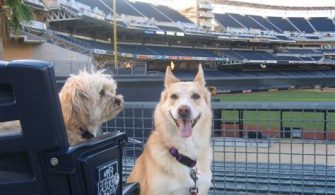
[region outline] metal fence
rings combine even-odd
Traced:
[[[210,194],[335,194],[335,103],[304,103],[282,102],[260,103],[229,103],[213,102],[213,125],[212,140],[214,161],[212,165],[213,175],[213,184]],[[124,152],[124,174],[126,179],[136,159],[141,152],[153,127],[152,118],[155,102],[134,102],[126,104],[126,109],[117,117],[103,126],[104,131],[124,131],[129,137],[129,142]]]

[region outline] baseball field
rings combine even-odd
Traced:
[[[250,102],[272,102],[270,101],[291,102],[330,102],[335,101],[335,88],[328,88],[323,90],[317,89],[311,89],[291,90],[281,91],[259,92],[250,93],[228,94],[219,95],[218,98],[225,102],[237,101]],[[330,112],[326,113],[327,123],[324,123],[324,112],[315,112],[300,111],[296,112],[292,111],[293,112],[283,112],[283,127],[297,127],[312,131],[324,130],[326,124],[326,131],[335,131],[335,112]],[[252,128],[263,129],[280,129],[280,111],[243,111],[243,121],[245,126]],[[235,110],[223,111],[222,116],[224,121],[232,123],[236,123],[239,119],[238,111]],[[329,109],[335,109],[334,107]]]

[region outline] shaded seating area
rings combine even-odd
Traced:
[[[275,26],[271,23],[265,18],[261,16],[251,15],[247,16],[251,18],[266,28],[267,30],[277,32],[281,32],[279,28],[278,30],[278,27]]]
[[[126,15],[133,16],[143,17],[144,15],[133,7],[133,6],[130,5],[129,1],[125,0],[116,0],[116,4],[117,4],[116,8],[116,12],[120,15],[122,14]],[[100,0],[102,1],[110,8],[108,9],[113,9],[112,1],[108,0]]]
[[[156,8],[162,13],[175,22],[192,23],[191,21],[177,11],[167,6],[162,5],[158,5]]]
[[[314,27],[317,31],[324,32],[334,32],[335,30],[335,26],[332,20],[326,17],[313,17],[309,19],[310,22]]]
[[[194,57],[215,58],[220,58],[227,57],[230,59],[238,61],[247,61],[274,61],[271,63],[275,63],[275,61],[298,61],[303,62],[305,61],[309,63],[313,61],[317,61],[321,59],[324,55],[321,49],[303,49],[299,48],[295,49],[290,49],[286,51],[281,51],[276,54],[268,51],[236,50],[222,50],[208,49],[187,47],[159,46],[155,46],[139,44],[118,44],[118,52],[136,55],[166,56]],[[112,51],[113,47],[110,43],[98,42],[98,41],[82,39],[59,34],[58,36],[72,43],[79,45],[88,49],[98,49],[108,51]],[[286,36],[277,35],[278,39],[289,40]]]
[[[225,14],[215,14],[215,18],[220,24],[226,28],[228,27],[239,28],[244,28],[244,27],[230,16],[231,15]]]
[[[286,19],[279,17],[268,17],[267,19],[273,24],[278,27],[281,31],[289,31],[291,32],[298,31],[295,27],[290,24]]]
[[[170,22],[172,21],[164,15],[158,10],[157,9],[154,5],[148,3],[140,2],[135,2],[130,4],[136,8],[136,9],[142,13],[147,17],[150,18],[155,18],[157,21]]]
[[[279,17],[265,17],[254,15],[244,15],[233,13],[229,13],[221,14],[215,13],[215,18],[223,27],[228,28],[236,28],[253,29],[257,29],[265,31],[273,31],[278,33],[282,33],[286,31],[291,32],[297,32],[314,33],[315,31],[320,32],[335,32],[335,26],[333,22],[330,18],[324,17],[312,17],[308,19],[301,17],[291,17],[287,18]]]
[[[234,14],[230,14],[230,16],[239,21],[244,26],[249,29],[254,29],[267,30],[263,27],[258,23],[251,18],[246,15],[242,16],[244,15]]]
[[[291,22],[302,32],[310,33],[314,33],[315,32],[314,30],[311,26],[307,21],[305,18],[293,17],[289,17],[289,21]]]

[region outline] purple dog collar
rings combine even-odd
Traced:
[[[169,151],[172,156],[175,157],[176,160],[182,164],[190,168],[194,168],[196,164],[196,161],[184,155],[179,153],[178,149],[174,148],[176,147],[173,147],[169,148]]]

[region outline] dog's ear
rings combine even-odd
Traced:
[[[84,121],[88,121],[87,120],[88,111],[83,100],[88,98],[88,94],[85,93],[81,87],[83,87],[77,82],[71,80],[68,84],[64,85],[60,93],[60,98],[63,115],[64,120],[66,127],[72,128],[72,127],[76,126]]]
[[[198,70],[198,72],[194,80],[194,82],[198,82],[202,85],[205,86],[206,84],[204,76],[204,72],[203,71],[202,66],[200,63]]]
[[[164,83],[165,88],[167,88],[172,84],[180,81],[173,75],[173,74],[169,65],[166,70],[165,78],[165,82]]]

